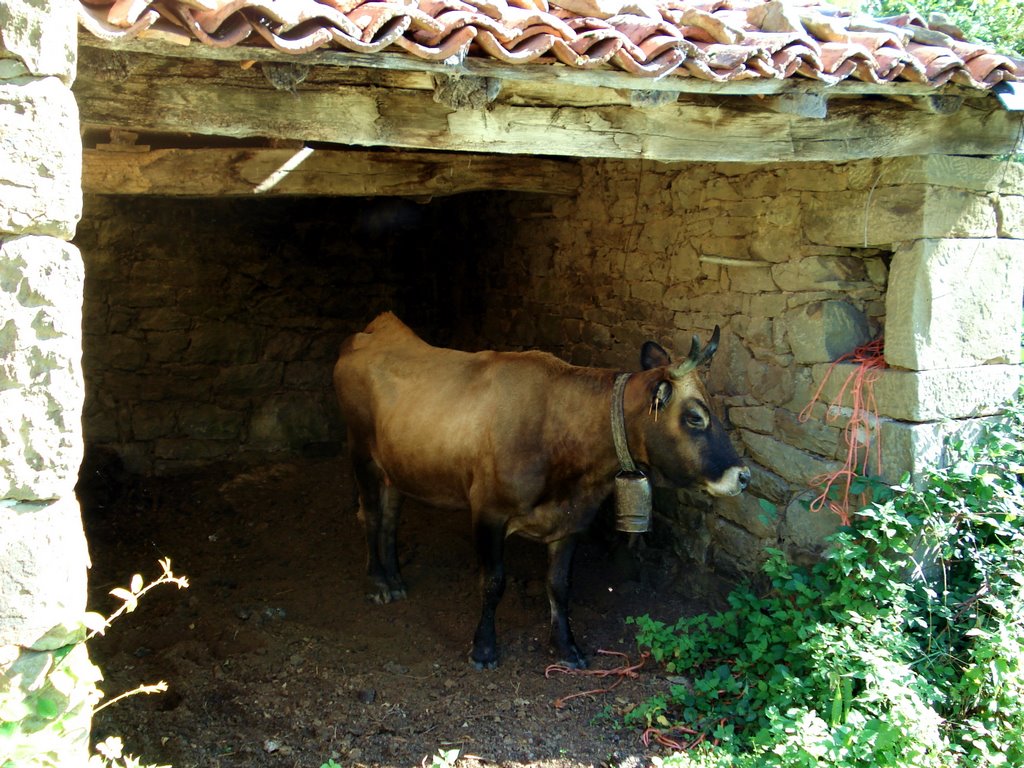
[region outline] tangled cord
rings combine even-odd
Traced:
[[[875,470],[880,472],[882,464],[881,437],[877,403],[874,393],[874,384],[887,366],[884,356],[884,339],[880,337],[842,356],[832,363],[807,406],[797,415],[801,424],[809,421],[814,406],[820,399],[824,388],[838,363],[851,362],[856,366],[847,376],[834,401],[826,410],[825,423],[834,423],[838,418],[844,397],[849,391],[851,399],[851,414],[843,432],[847,451],[842,466],[836,471],[815,480],[815,485],[822,484],[823,490],[810,504],[811,511],[818,511],[826,507],[838,516],[843,525],[849,525],[850,518],[851,487],[856,477],[864,473],[870,459],[874,459]]]
[[[545,668],[545,677],[549,678],[555,673],[576,676],[583,676],[603,678],[615,676],[619,679],[606,688],[600,688],[574,693],[555,700],[554,705],[556,709],[562,709],[570,700],[586,696],[593,696],[608,693],[620,685],[625,679],[638,677],[638,671],[642,668],[649,657],[649,653],[643,651],[637,663],[631,664],[628,655],[624,653],[599,649],[597,653],[603,655],[621,657],[624,661],[623,666],[610,669],[594,670],[579,669],[571,667],[563,662],[552,664]]]

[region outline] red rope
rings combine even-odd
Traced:
[[[653,727],[647,728],[641,736],[641,740],[645,747],[649,747],[651,741],[678,752],[691,750],[708,739],[712,745],[718,746],[720,742],[717,738],[709,739],[706,734],[678,724],[669,730],[664,730]],[[719,726],[723,726],[728,721],[724,718],[719,721]]]
[[[823,492],[810,503],[810,510],[817,511],[826,507],[839,517],[844,526],[850,523],[851,487],[855,478],[864,473],[870,459],[874,458],[875,470],[880,473],[882,460],[880,424],[873,385],[887,366],[884,357],[884,340],[880,338],[856,348],[853,352],[842,356],[832,363],[807,406],[799,413],[798,420],[803,424],[809,420],[814,406],[820,399],[825,386],[837,364],[850,361],[856,366],[848,375],[833,402],[826,410],[825,423],[833,423],[840,417],[840,407],[848,391],[851,399],[849,421],[843,431],[847,451],[840,469],[815,480],[815,485],[823,484]]]
[[[628,656],[624,653],[605,650],[597,650],[598,654],[622,657],[624,661],[623,666],[611,669],[595,670],[585,670],[573,668],[562,662],[550,665],[545,670],[545,677],[549,678],[556,673],[577,676],[602,677],[617,676],[618,678],[612,685],[606,688],[588,690],[568,695],[557,699],[554,703],[555,708],[563,708],[571,699],[602,694],[610,692],[623,682],[627,678],[638,678],[638,672],[644,665],[649,656],[647,652],[642,653],[639,661],[635,664],[630,664]]]

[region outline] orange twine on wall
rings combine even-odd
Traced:
[[[866,473],[869,459],[873,458],[876,471],[881,472],[881,438],[878,409],[873,386],[887,366],[884,357],[884,340],[880,337],[842,356],[832,363],[807,406],[798,414],[798,420],[804,424],[810,419],[814,406],[820,399],[825,386],[837,365],[846,362],[854,363],[856,367],[848,374],[836,397],[826,410],[825,423],[834,423],[840,418],[844,396],[849,392],[851,399],[849,420],[843,431],[846,448],[846,455],[841,468],[814,481],[815,485],[821,484],[824,490],[808,505],[813,512],[826,507],[838,516],[843,525],[850,524],[851,487],[857,476]]]

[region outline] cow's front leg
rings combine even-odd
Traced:
[[[586,668],[587,664],[585,657],[575,643],[570,624],[568,607],[572,561],[578,537],[573,535],[548,544],[549,563],[547,586],[551,617],[551,643],[560,661],[573,668]]]
[[[391,588],[381,559],[382,501],[381,495],[383,474],[373,461],[353,456],[352,463],[358,490],[359,501],[358,516],[363,525],[366,542],[366,550],[367,598],[378,604],[391,602]],[[350,435],[350,444],[354,440]]]
[[[495,624],[495,612],[504,592],[506,580],[503,558],[505,534],[505,524],[488,523],[477,519],[474,525],[477,552],[480,568],[480,576],[482,600],[482,612],[474,637],[470,659],[477,669],[494,669],[497,665],[497,644]]]
[[[405,585],[400,576],[397,549],[397,531],[403,495],[386,480],[382,484],[380,501],[381,507],[381,521],[379,535],[379,557],[383,572],[384,584],[390,600],[400,600],[405,598],[407,594]]]

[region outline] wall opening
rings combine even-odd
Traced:
[[[342,437],[330,386],[330,371],[340,342],[380,311],[392,308],[434,343],[472,342],[485,308],[489,276],[481,267],[499,234],[473,226],[473,211],[486,204],[478,194],[421,203],[389,198],[309,198],[278,200],[124,198],[88,197],[77,240],[86,261],[84,371],[87,384],[84,424],[88,449],[111,449],[131,472],[164,475],[220,461],[240,462],[277,456],[337,454]]]
[[[515,294],[533,279],[520,272],[516,244],[545,242],[557,200],[488,192],[421,203],[395,199],[200,200],[88,197],[77,240],[86,264],[84,369],[86,379],[85,438],[90,450],[79,487],[93,560],[91,608],[109,609],[108,591],[138,571],[151,577],[164,556],[193,582],[187,593],[157,592],[93,646],[111,695],[151,679],[167,679],[172,689],[161,697],[135,698],[97,714],[94,736],[122,735],[129,751],[171,764],[214,764],[232,758],[253,766],[336,761],[412,765],[436,742],[466,734],[461,723],[473,720],[472,740],[487,744],[495,760],[555,759],[573,738],[578,759],[598,761],[619,750],[615,735],[588,726],[596,712],[581,707],[551,726],[550,683],[539,673],[548,662],[545,547],[518,539],[508,541],[509,588],[498,617],[503,680],[515,681],[515,693],[486,674],[472,675],[465,659],[478,611],[476,561],[469,517],[406,503],[399,535],[409,600],[389,606],[368,605],[363,588],[364,550],[329,377],[339,343],[380,311],[393,309],[431,343],[463,348],[541,346],[543,339],[503,335],[506,320],[550,334],[563,325],[530,315],[536,307],[516,306]],[[589,652],[622,644],[625,615],[679,615],[691,601],[668,588],[676,575],[652,549],[639,556],[598,533],[576,555],[573,609],[577,637]],[[547,345],[567,357],[585,355],[579,334]],[[581,257],[580,276],[594,266]]]
[[[863,225],[836,218],[836,200],[861,213],[881,170],[876,163],[767,166],[581,161],[582,189],[576,197],[483,192],[421,203],[392,199],[193,200],[89,197],[78,239],[86,264],[85,441],[117,453],[120,469],[84,467],[83,477],[99,478],[90,541],[108,553],[109,579],[133,556],[141,569],[158,556],[175,556],[201,589],[183,603],[173,595],[153,611],[176,629],[155,642],[137,634],[115,644],[121,670],[168,661],[187,678],[181,700],[170,699],[175,739],[149,755],[175,763],[192,761],[188,702],[205,698],[225,705],[209,723],[226,749],[239,731],[265,726],[258,718],[227,712],[253,700],[280,714],[276,696],[293,671],[304,678],[303,701],[321,700],[347,721],[364,721],[367,701],[391,692],[377,676],[384,658],[429,682],[411,694],[436,715],[434,665],[458,675],[475,620],[477,589],[469,518],[414,506],[403,514],[402,542],[410,601],[378,610],[364,605],[362,545],[329,376],[340,341],[382,310],[393,309],[431,343],[462,348],[545,349],[575,364],[635,369],[641,344],[652,338],[680,355],[720,324],[723,342],[708,375],[709,389],[755,473],[751,494],[715,503],[697,491],[660,490],[655,530],[637,551],[597,534],[577,559],[574,607],[578,637],[589,650],[622,641],[625,616],[649,613],[674,619],[705,604],[720,581],[756,571],[765,545],[812,549],[835,522],[814,520],[790,501],[811,479],[837,464],[839,428],[797,423],[822,366],[879,333],[885,321],[890,240],[862,245]],[[547,652],[543,549],[514,539],[510,541],[511,597],[503,601],[506,662],[524,674]],[[352,762],[368,755],[358,732],[343,729],[333,749]],[[124,717],[118,724],[147,739],[153,719]],[[498,705],[501,693],[473,681],[475,702]],[[765,523],[759,497],[777,503],[785,518]],[[291,704],[290,713],[327,722],[304,704]],[[194,676],[197,665],[219,669],[220,679]],[[396,671],[394,683],[410,694],[409,680]],[[119,508],[111,515],[104,503],[119,493]],[[378,670],[351,674],[351,662]],[[355,656],[332,658],[330,647]]]

